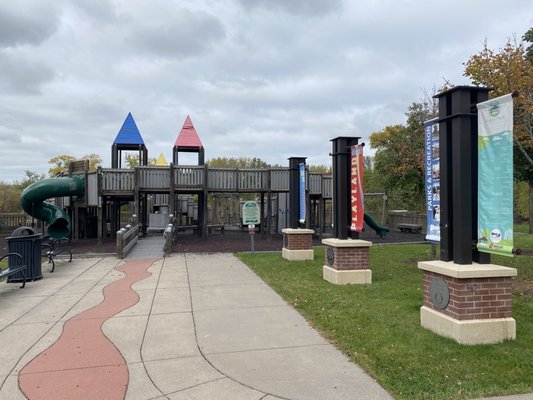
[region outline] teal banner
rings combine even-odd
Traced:
[[[480,251],[508,256],[512,256],[513,244],[513,102],[511,94],[477,104],[478,110],[478,242],[477,246]]]

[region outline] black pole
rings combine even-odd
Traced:
[[[478,185],[478,156],[477,143],[478,125],[476,104],[487,100],[490,89],[480,87],[458,86],[434,96],[439,100],[439,125],[441,205],[441,249],[440,260],[445,261],[453,261],[458,264],[486,263],[490,263],[490,255],[486,253],[481,253],[472,245],[477,241],[478,205],[477,201]]]
[[[295,229],[299,227],[299,211],[300,207],[299,198],[299,164],[305,164],[306,157],[290,157],[289,160],[289,227]]]
[[[359,232],[352,232],[349,228],[351,224],[351,214],[350,210],[351,206],[350,163],[350,147],[358,144],[359,137],[338,137],[331,140],[332,144],[333,170],[333,228],[334,237],[340,239],[346,239],[350,237],[357,240],[359,237]]]

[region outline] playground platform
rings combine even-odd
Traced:
[[[53,274],[46,273],[45,279],[30,283],[23,290],[14,284],[0,284],[0,360],[0,398],[10,399],[232,399],[277,400],[282,399],[392,399],[387,392],[323,338],[291,307],[250,270],[231,254],[174,254],[168,258],[159,257],[160,246],[149,240],[143,244],[145,251],[133,253],[125,261],[109,257],[77,258],[71,263],[58,264]],[[532,397],[510,396],[515,400]]]

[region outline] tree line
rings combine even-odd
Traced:
[[[515,213],[517,218],[527,218],[533,214],[533,27],[522,36],[521,40],[514,38],[509,39],[503,48],[491,49],[485,41],[481,50],[464,62],[464,76],[469,78],[473,85],[491,87],[490,98],[512,93],[517,95],[514,100],[514,167],[515,189]],[[424,168],[423,160],[424,154],[423,122],[437,116],[437,106],[428,95],[425,100],[412,103],[408,108],[406,115],[406,123],[386,127],[370,135],[370,147],[376,150],[370,174],[374,174],[372,185],[377,186],[383,191],[389,193],[390,208],[402,208],[424,212],[424,184],[423,180]],[[455,86],[447,80],[440,90],[445,90]],[[533,233],[533,218],[529,218],[530,232]]]

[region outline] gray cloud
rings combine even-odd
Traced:
[[[41,43],[52,35],[58,29],[59,20],[56,9],[53,3],[47,4],[37,0],[35,1],[19,0],[15,2],[0,2],[0,45],[4,47],[9,47],[27,44],[36,45]]]
[[[39,92],[43,84],[54,78],[54,72],[48,66],[20,52],[7,50],[0,50],[0,88],[7,92],[26,94],[34,94]]]
[[[322,0],[239,0],[239,2],[243,8],[248,9],[261,8],[271,10],[281,10],[290,14],[298,16],[313,16],[311,17],[323,16],[335,11],[340,11],[343,5],[342,0],[330,0],[326,1]]]
[[[129,32],[125,37],[126,44],[131,45],[153,55],[166,58],[176,58],[200,55],[205,53],[217,43],[225,38],[225,30],[223,24],[212,14],[201,11],[193,11],[182,8],[171,9],[169,18],[140,18],[135,18],[135,23],[127,27]]]
[[[49,159],[62,153],[80,157],[89,153],[101,154],[105,168],[110,165],[110,147],[128,112],[132,112],[152,158],[162,153],[170,161],[172,148],[186,116],[190,115],[204,144],[207,158],[238,156],[260,157],[268,162],[286,165],[288,156],[307,156],[310,164],[330,164],[331,138],[341,135],[361,136],[365,142],[373,131],[405,121],[406,108],[423,95],[422,89],[441,84],[443,76],[457,84],[468,84],[462,74],[462,62],[481,48],[485,36],[492,47],[502,46],[512,33],[522,34],[533,25],[533,11],[528,0],[513,0],[513,8],[503,1],[486,8],[484,0],[454,0],[444,3],[385,0],[367,2],[204,0],[94,0],[40,0],[33,5],[22,0],[10,4],[18,28],[0,41],[0,118],[0,180],[23,180],[25,170],[47,173]],[[22,21],[29,21],[26,30],[20,28]],[[6,19],[5,6],[0,4],[0,11]],[[40,12],[37,17],[30,5]]]

